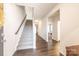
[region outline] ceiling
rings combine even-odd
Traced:
[[[56,4],[57,3],[24,3],[20,4],[17,5],[26,6],[34,7],[34,15],[35,19],[39,19],[42,18],[48,14],[53,8]]]

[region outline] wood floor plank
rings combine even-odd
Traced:
[[[36,40],[37,38],[36,43],[36,49],[29,49],[19,50],[15,52],[14,56],[59,56],[60,55],[59,50],[59,42],[52,41],[52,44],[51,45],[50,44],[50,40],[48,43],[44,40],[38,35],[37,34]],[[50,46],[51,47],[48,46],[50,45]]]

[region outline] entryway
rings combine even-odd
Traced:
[[[55,50],[57,55],[61,54],[59,53],[59,49],[60,45],[59,46],[60,42],[59,44],[60,40],[60,11],[59,10],[57,11],[52,15],[49,17],[48,22],[48,49],[50,49],[54,48],[54,44],[56,49],[57,50]]]

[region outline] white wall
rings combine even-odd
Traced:
[[[23,30],[24,24],[22,26],[18,34],[16,36],[15,33],[20,25],[25,15],[25,11],[23,7],[18,6],[14,4],[4,4],[4,14],[5,12],[4,17],[5,17],[4,22],[4,38],[6,41],[4,44],[4,55],[8,55],[9,56],[13,55],[13,54],[16,50],[16,48],[20,39],[21,35]]]
[[[47,30],[47,24],[48,26],[47,22],[47,18],[46,18],[39,20],[38,30],[38,34],[44,39],[47,41],[48,41],[47,38],[48,38],[47,34],[48,36],[47,32],[48,28]]]
[[[60,44],[61,42],[60,46],[60,49],[63,54],[66,55],[66,51],[65,48],[66,46],[79,45],[79,4],[61,4],[60,13],[61,26],[60,33],[60,41],[61,39]]]
[[[30,7],[26,6],[25,9],[27,16],[28,21],[29,20],[33,20],[33,16],[34,10],[33,12],[33,7]]]
[[[57,33],[58,39],[59,42],[60,40],[60,29],[61,21],[59,20],[57,25],[58,27],[58,31],[57,29],[58,35]]]

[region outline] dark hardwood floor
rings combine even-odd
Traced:
[[[37,34],[36,40],[37,38],[36,43],[36,49],[31,49],[17,50],[14,55],[15,56],[59,56],[60,55],[59,50],[59,42],[57,42],[53,40],[49,39],[49,42],[48,43],[39,36]]]

